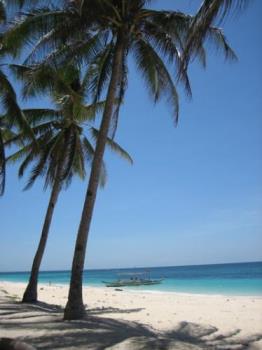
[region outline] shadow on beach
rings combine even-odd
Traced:
[[[93,349],[100,350],[104,349],[131,350],[135,349],[139,350],[170,349],[182,350],[197,349],[210,349],[224,350],[229,349],[240,350],[242,349],[257,350],[261,347],[256,346],[256,342],[262,339],[262,335],[256,335],[244,338],[239,335],[240,329],[227,334],[221,334],[217,328],[209,326],[186,322],[180,322],[174,330],[166,332],[160,332],[141,324],[134,322],[130,322],[108,318],[104,315],[111,313],[119,314],[119,318],[121,318],[121,314],[126,313],[135,312],[139,313],[142,309],[97,308],[88,310],[88,315],[85,320],[77,321],[62,321],[63,311],[61,307],[40,302],[36,304],[21,304],[7,296],[0,301],[0,337],[16,338],[25,342],[33,346],[37,349]],[[4,348],[0,346],[0,350],[4,350]]]

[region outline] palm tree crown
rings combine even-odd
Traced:
[[[8,145],[17,140],[23,141],[23,146],[16,152],[7,158],[10,161],[15,161],[22,160],[19,170],[19,176],[23,176],[25,171],[30,164],[34,164],[29,180],[25,188],[28,190],[39,176],[45,176],[45,187],[54,185],[60,166],[59,182],[66,187],[70,184],[73,176],[76,175],[83,179],[86,173],[85,166],[85,162],[90,163],[94,154],[94,150],[91,140],[85,135],[88,131],[92,139],[96,140],[99,132],[91,125],[97,113],[101,113],[104,107],[104,101],[89,105],[85,103],[86,96],[85,75],[81,77],[80,71],[76,68],[72,66],[57,70],[51,67],[35,67],[17,66],[13,65],[12,68],[18,78],[24,80],[24,86],[23,93],[24,97],[35,96],[40,93],[47,93],[51,96],[53,104],[56,108],[28,109],[23,109],[22,111],[34,133],[37,143],[31,140],[23,133],[14,137],[5,138]],[[108,139],[107,144],[110,148],[132,163],[132,160],[128,153],[121,148],[117,143],[112,140]],[[105,185],[106,175],[105,167],[103,164],[101,175],[101,185]]]
[[[171,77],[177,74],[190,96],[191,90],[185,67],[188,63],[189,57],[195,55],[199,57],[201,62],[205,64],[205,55],[204,40],[207,39],[222,50],[227,58],[235,59],[235,55],[228,43],[221,29],[212,26],[216,17],[222,12],[221,17],[229,9],[235,6],[234,2],[227,0],[222,1],[215,0],[203,2],[196,16],[191,16],[175,11],[156,11],[144,7],[152,1],[140,0],[87,0],[83,1],[72,0],[61,2],[54,2],[49,6],[43,5],[42,1],[35,1],[40,5],[34,7],[31,11],[24,13],[22,17],[14,22],[4,35],[5,51],[17,56],[24,47],[30,43],[31,51],[24,63],[45,63],[62,65],[70,60],[82,64],[88,65],[90,73],[90,88],[94,101],[98,101],[109,80],[112,66],[112,61],[117,39],[120,32],[125,43],[125,52],[122,59],[122,79],[118,89],[118,100],[122,100],[127,83],[127,53],[131,53],[152,97],[156,103],[161,97],[166,97],[166,101],[171,105],[173,115],[177,121],[179,110],[179,100],[176,85]],[[238,0],[238,6],[246,4],[248,0]],[[118,106],[115,107],[115,124],[117,124]],[[13,0],[14,3],[29,4],[26,0],[22,2]]]

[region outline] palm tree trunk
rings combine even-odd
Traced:
[[[84,264],[87,241],[96,197],[103,158],[107,138],[113,113],[117,89],[122,77],[122,61],[124,53],[124,41],[120,35],[116,43],[115,52],[113,60],[111,77],[107,95],[105,107],[97,141],[87,190],[80,223],[77,236],[72,267],[68,301],[64,313],[64,320],[82,319],[85,315],[85,309],[82,296],[82,279]]]
[[[50,227],[55,206],[61,189],[61,185],[60,176],[58,176],[53,186],[48,206],[42,230],[41,237],[39,243],[33,262],[31,270],[30,279],[23,296],[22,302],[37,302],[37,287],[39,270],[46,244]]]

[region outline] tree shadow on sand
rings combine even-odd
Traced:
[[[151,350],[158,349],[169,350],[173,349],[180,350],[201,349],[234,350],[249,349],[256,350],[255,342],[262,339],[262,334],[243,338],[240,334],[240,329],[227,334],[221,334],[217,328],[209,326],[186,322],[179,323],[176,328],[168,332],[158,332],[144,325],[134,322],[130,322],[108,318],[102,315],[109,313],[119,313],[119,319],[124,312],[140,312],[142,309],[129,309],[125,310],[114,308],[98,308],[88,310],[88,315],[85,320],[77,321],[62,321],[63,314],[62,309],[58,306],[44,303],[32,304],[22,304],[6,298],[0,305],[0,337],[11,337],[16,332],[18,339],[24,341],[38,349],[89,349],[100,350],[104,349],[113,350]]]
[[[96,307],[98,308],[89,309],[88,307],[87,312],[90,315],[97,315],[113,313],[132,313],[139,312],[145,309],[143,308],[139,308],[123,309],[112,307]]]

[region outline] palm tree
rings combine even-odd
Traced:
[[[6,147],[5,143],[7,139],[12,139],[16,137],[16,133],[10,127],[10,120],[7,119],[5,115],[1,114],[0,117],[0,195],[2,196],[4,193],[5,188],[6,172]]]
[[[0,94],[1,104],[3,108],[8,110],[8,111],[12,110],[16,110],[17,103],[16,98],[16,94],[13,88],[6,75],[2,69],[3,65],[0,65]],[[5,137],[4,133],[7,132],[9,126],[6,120],[1,115],[0,122],[0,196],[4,195],[6,172],[6,160],[4,144],[4,137]],[[6,10],[2,0],[0,2],[0,25],[6,22]],[[12,113],[11,113],[12,116],[17,115]],[[1,39],[0,44],[1,46]]]
[[[8,158],[9,161],[21,160],[19,171],[19,177],[23,176],[28,166],[32,165],[31,175],[25,188],[30,188],[39,176],[45,177],[45,187],[49,186],[52,188],[39,243],[33,262],[29,282],[23,296],[23,302],[37,302],[37,285],[40,266],[44,252],[56,203],[62,187],[67,187],[70,183],[73,176],[77,175],[83,179],[85,175],[85,161],[90,163],[93,157],[94,151],[92,144],[85,135],[85,123],[92,121],[95,115],[103,109],[104,101],[91,105],[85,105],[85,76],[81,81],[80,72],[73,66],[57,71],[47,67],[43,70],[14,66],[16,73],[26,79],[25,94],[32,96],[39,92],[49,92],[57,109],[24,109],[23,112],[31,126],[36,138],[38,147],[31,140],[27,141],[24,134],[18,135],[6,141],[9,146],[15,141],[25,142],[21,148]],[[114,141],[107,139],[107,145],[131,162],[130,156]],[[106,177],[105,167],[103,163],[100,175],[100,183],[104,186]],[[89,125],[88,130],[93,138],[97,139],[98,131]]]
[[[4,64],[0,66],[0,103],[2,111],[2,119],[0,123],[0,197],[4,194],[6,178],[6,161],[4,141],[6,135],[10,135],[11,130],[15,131],[21,130],[35,142],[34,137],[26,119],[18,104],[16,92],[15,91],[4,70],[5,66]]]
[[[97,23],[111,39],[110,45],[113,45],[111,67],[106,67],[110,72],[110,79],[107,91],[105,108],[100,128],[100,134],[97,142],[82,214],[77,236],[72,266],[72,270],[68,300],[64,314],[65,320],[80,319],[86,315],[82,295],[82,275],[87,241],[98,185],[98,177],[102,162],[106,140],[114,114],[118,112],[118,106],[114,105],[114,100],[124,95],[127,67],[127,54],[132,53],[138,69],[141,73],[155,102],[162,96],[166,96],[173,109],[173,113],[177,122],[179,108],[177,91],[171,74],[165,62],[175,63],[180,74],[180,79],[184,82],[186,90],[191,93],[186,71],[183,67],[180,54],[184,49],[184,42],[191,24],[191,18],[180,13],[152,11],[144,8],[146,1],[128,1],[104,1],[98,10],[99,16]],[[234,56],[222,33],[218,28],[209,28],[210,36],[214,31],[221,40],[216,44],[221,44],[222,48],[230,52]],[[201,42],[196,53],[200,58],[205,57],[205,50]],[[100,61],[98,71],[101,72],[101,66]]]
[[[190,87],[186,71],[189,58],[196,54],[205,64],[204,39],[210,39],[223,50],[228,58],[235,58],[234,53],[230,48],[221,30],[212,26],[215,19],[219,17],[219,10],[228,12],[234,5],[232,0],[204,0],[201,7],[207,11],[201,11],[194,17],[173,11],[158,11],[149,9],[145,7],[151,1],[141,0],[79,0],[65,1],[65,6],[54,8],[40,7],[31,12],[29,16],[15,23],[5,35],[5,46],[8,52],[17,55],[25,43],[29,42],[28,38],[34,38],[34,49],[28,57],[27,62],[41,61],[52,62],[59,65],[69,60],[85,62],[90,67],[89,74],[90,89],[95,102],[106,88],[106,101],[92,164],[91,172],[78,232],[73,261],[69,295],[64,315],[64,319],[78,319],[84,317],[85,311],[82,296],[82,277],[87,240],[95,202],[99,179],[107,137],[113,124],[116,126],[119,109],[119,104],[115,102],[123,98],[126,86],[127,76],[127,58],[129,53],[133,54],[138,69],[141,73],[150,92],[156,103],[161,97],[166,97],[172,108],[175,121],[177,121],[179,108],[177,90],[170,71],[174,67],[189,94]],[[193,44],[195,35],[198,39],[196,49]],[[239,4],[248,2],[246,0],[238,0]],[[204,21],[206,25],[199,25],[199,21]],[[210,5],[214,9],[209,12]]]
[[[19,130],[23,130],[23,132],[33,140],[33,135],[27,122],[18,104],[16,92],[6,72],[6,64],[0,64],[0,105],[2,114],[0,118],[0,197],[4,194],[6,178],[6,160],[4,142],[5,138],[8,137],[14,136],[14,129]],[[0,0],[0,26],[5,26],[7,16],[6,12],[6,8],[3,0]],[[2,36],[0,33],[0,59],[4,55],[2,43]]]

